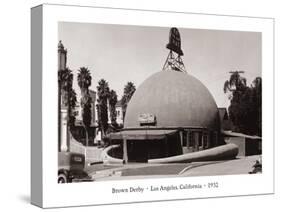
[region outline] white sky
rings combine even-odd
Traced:
[[[92,79],[92,85],[90,89],[96,90],[97,82],[102,78],[108,81],[110,88],[115,90],[118,95],[118,100],[122,97],[124,85],[130,80],[138,87],[143,81],[154,73],[161,71],[169,51],[165,48],[167,46],[170,28],[115,25],[111,25],[84,23],[71,23],[61,22],[58,28],[58,37],[68,51],[67,60],[67,66],[74,71],[74,88],[80,95],[80,91],[77,82],[77,70],[82,66],[90,68]],[[261,76],[261,42],[262,38],[261,33],[257,32],[222,31],[214,30],[186,29],[179,28],[184,55],[182,58],[188,73],[194,76],[202,82],[209,90],[215,99],[218,107],[228,107],[229,103],[228,96],[223,91],[224,82],[230,77],[229,71],[242,70],[246,73],[242,75],[247,79],[247,84],[251,84],[255,77]]]

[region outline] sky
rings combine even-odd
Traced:
[[[170,28],[162,27],[135,26],[102,24],[59,22],[58,27],[58,40],[61,40],[64,46],[67,50],[67,66],[74,72],[74,82],[73,86],[78,95],[78,101],[80,92],[77,81],[77,75],[79,67],[86,67],[90,70],[92,78],[92,86],[89,88],[96,91],[96,87],[99,80],[103,78],[109,83],[109,87],[117,92],[118,99],[121,99],[124,87],[128,81],[132,81],[137,87],[146,79],[154,73],[161,71],[168,55],[169,51],[166,47],[169,37],[169,32]],[[260,32],[224,31],[218,30],[196,29],[179,28],[182,49],[184,53],[182,57],[187,73],[195,77],[199,80],[207,87],[217,103],[218,107],[229,107],[229,102],[228,95],[223,92],[223,86],[225,81],[229,79],[231,71],[242,70],[246,72],[242,75],[247,79],[247,84],[250,85],[255,78],[261,75],[262,68],[261,59],[261,54],[262,36]]]

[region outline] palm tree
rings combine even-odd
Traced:
[[[76,117],[74,116],[76,116],[75,111],[75,109],[77,101],[77,95],[74,89],[71,87],[69,95],[70,95],[69,97],[70,111],[69,120],[70,124],[69,122],[70,126],[70,130],[72,130],[74,126]]]
[[[236,71],[234,72],[230,72],[232,73],[229,80],[226,81],[224,85],[224,93],[228,92],[228,91],[232,92],[240,90],[243,90],[246,86],[246,80],[243,76],[242,78],[239,73],[243,73],[245,72]]]
[[[109,94],[109,107],[111,122],[114,125],[116,125],[116,106],[118,99],[116,92],[113,90],[111,90]]]
[[[123,117],[125,117],[127,106],[131,98],[136,90],[136,88],[133,82],[129,82],[125,85],[123,95],[121,99],[122,110],[123,112]]]
[[[81,94],[84,94],[89,92],[89,86],[91,86],[91,83],[92,77],[91,77],[89,69],[84,67],[82,67],[77,71],[79,71],[78,76],[78,84],[81,90]]]
[[[67,106],[68,102],[68,93],[69,93],[71,88],[72,88],[73,79],[73,75],[71,70],[69,68],[65,68],[67,69],[59,70],[58,75],[58,79],[60,88],[62,92],[62,102],[64,106]]]
[[[64,69],[62,69],[58,71],[58,75],[59,93],[59,104],[61,104],[61,97],[62,99],[62,103],[63,107],[67,108],[67,143],[69,143],[69,139],[70,127],[74,125],[75,118],[75,114],[72,112],[74,111],[77,99],[76,98],[76,94],[72,87],[73,81],[73,76],[72,71],[68,68]]]
[[[98,114],[98,122],[101,129],[102,134],[102,138],[103,137],[108,126],[108,114],[107,101],[109,97],[109,89],[108,82],[103,79],[101,79],[98,83],[97,90],[98,100],[97,98],[98,106],[97,104]]]
[[[80,88],[81,92],[81,98],[80,102],[82,109],[82,122],[85,129],[86,135],[86,146],[88,146],[88,141],[89,141],[88,137],[88,133],[91,123],[91,100],[92,102],[89,92],[89,86],[91,86],[91,83],[92,77],[91,77],[89,69],[84,67],[82,67],[77,71],[79,71],[78,76],[78,84]]]

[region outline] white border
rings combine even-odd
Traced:
[[[43,112],[42,116],[43,146],[43,207],[54,207],[118,203],[152,201],[174,199],[200,198],[224,196],[274,193],[273,167],[274,161],[273,148],[274,144],[273,127],[273,56],[273,19],[239,17],[195,14],[148,11],[85,7],[75,6],[49,5],[43,5],[43,80],[42,84],[43,88],[42,98]],[[130,25],[155,26],[207,29],[214,29],[238,31],[253,31],[262,32],[262,58],[263,100],[263,172],[261,175],[239,175],[199,177],[172,178],[118,181],[111,181],[84,183],[67,184],[63,185],[57,184],[57,92],[57,59],[58,21],[89,23],[104,23]],[[219,182],[220,187],[218,189],[184,190],[165,192],[147,192],[144,194],[137,193],[117,194],[111,194],[112,187],[117,188],[138,187],[136,186],[146,187],[152,185],[171,185],[207,183],[209,182]]]

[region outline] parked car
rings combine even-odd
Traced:
[[[83,154],[68,152],[59,152],[58,155],[58,183],[82,182],[89,181],[93,181],[92,177],[88,175],[89,174],[85,172],[85,157]]]
[[[260,161],[258,160],[256,160],[255,164],[252,166],[253,170],[248,173],[250,174],[262,173],[262,165]]]

